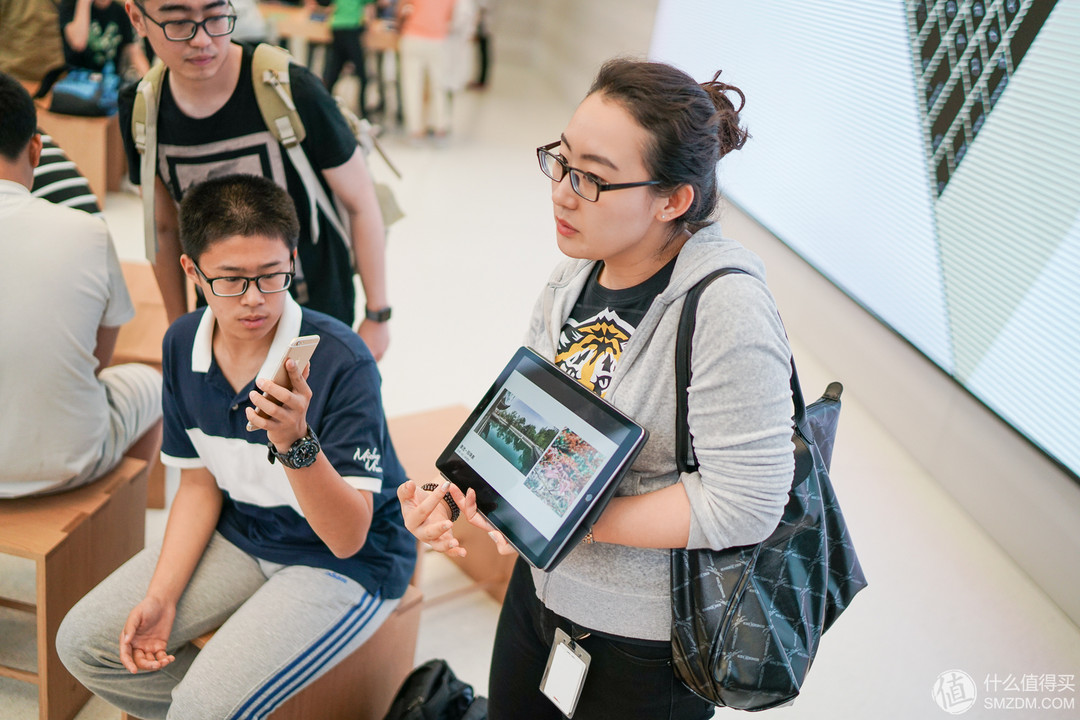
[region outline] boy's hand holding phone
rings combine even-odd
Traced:
[[[265,430],[269,441],[281,452],[287,452],[294,442],[307,434],[306,412],[313,393],[305,380],[311,371],[308,364],[301,373],[295,360],[288,358],[284,363],[292,389],[265,378],[256,379],[256,386],[260,392],[252,391],[250,397],[253,407],[246,409],[249,426]]]
[[[287,452],[293,443],[307,433],[306,412],[312,393],[306,381],[310,371],[310,360],[320,339],[318,334],[293,338],[278,364],[273,379],[257,378],[256,386],[260,392],[253,391],[249,396],[254,406],[247,409],[247,431],[266,430],[268,438],[280,452]]]

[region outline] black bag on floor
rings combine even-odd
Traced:
[[[486,720],[486,698],[475,698],[472,686],[457,678],[444,660],[433,659],[419,666],[410,673],[396,695],[384,720]]]

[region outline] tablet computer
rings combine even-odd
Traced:
[[[475,490],[479,509],[531,565],[543,570],[552,570],[583,537],[596,520],[647,439],[647,431],[603,399],[594,394],[531,349],[523,347],[518,350],[435,463],[441,474],[464,491]]]

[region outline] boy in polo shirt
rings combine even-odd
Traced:
[[[392,611],[406,588],[415,562],[415,542],[404,528],[395,490],[405,477],[390,442],[382,409],[376,363],[361,340],[341,321],[297,305],[288,292],[299,227],[291,199],[276,183],[262,177],[235,175],[205,181],[187,193],[179,211],[184,273],[204,291],[208,306],[180,318],[166,333],[163,355],[165,432],[162,460],[182,470],[160,551],[148,550],[132,559],[80,601],[65,618],[57,637],[58,653],[73,675],[106,701],[141,719],[262,717],[363,643]],[[292,391],[268,380],[293,337],[316,334],[322,338],[305,373],[288,361]],[[220,624],[221,628],[200,653],[189,642]]]

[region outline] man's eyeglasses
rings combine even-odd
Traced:
[[[218,15],[206,18],[200,21],[188,20],[170,20],[161,22],[150,16],[141,2],[133,2],[146,18],[161,28],[166,38],[171,41],[188,41],[195,37],[200,27],[211,37],[218,37],[228,35],[233,32],[237,16],[233,14]]]
[[[255,283],[258,290],[264,294],[278,293],[287,290],[291,285],[295,273],[292,265],[290,271],[271,273],[254,277],[228,276],[209,278],[193,260],[193,264],[198,272],[209,285],[212,293],[219,297],[235,297],[244,295],[248,290],[251,282]]]
[[[537,148],[537,154],[541,170],[548,177],[556,182],[560,182],[569,173],[571,186],[575,193],[587,201],[596,202],[601,192],[629,188],[655,185],[660,183],[656,180],[628,183],[606,183],[597,176],[591,173],[570,167],[562,156],[549,152],[560,145],[562,141],[557,141]]]

